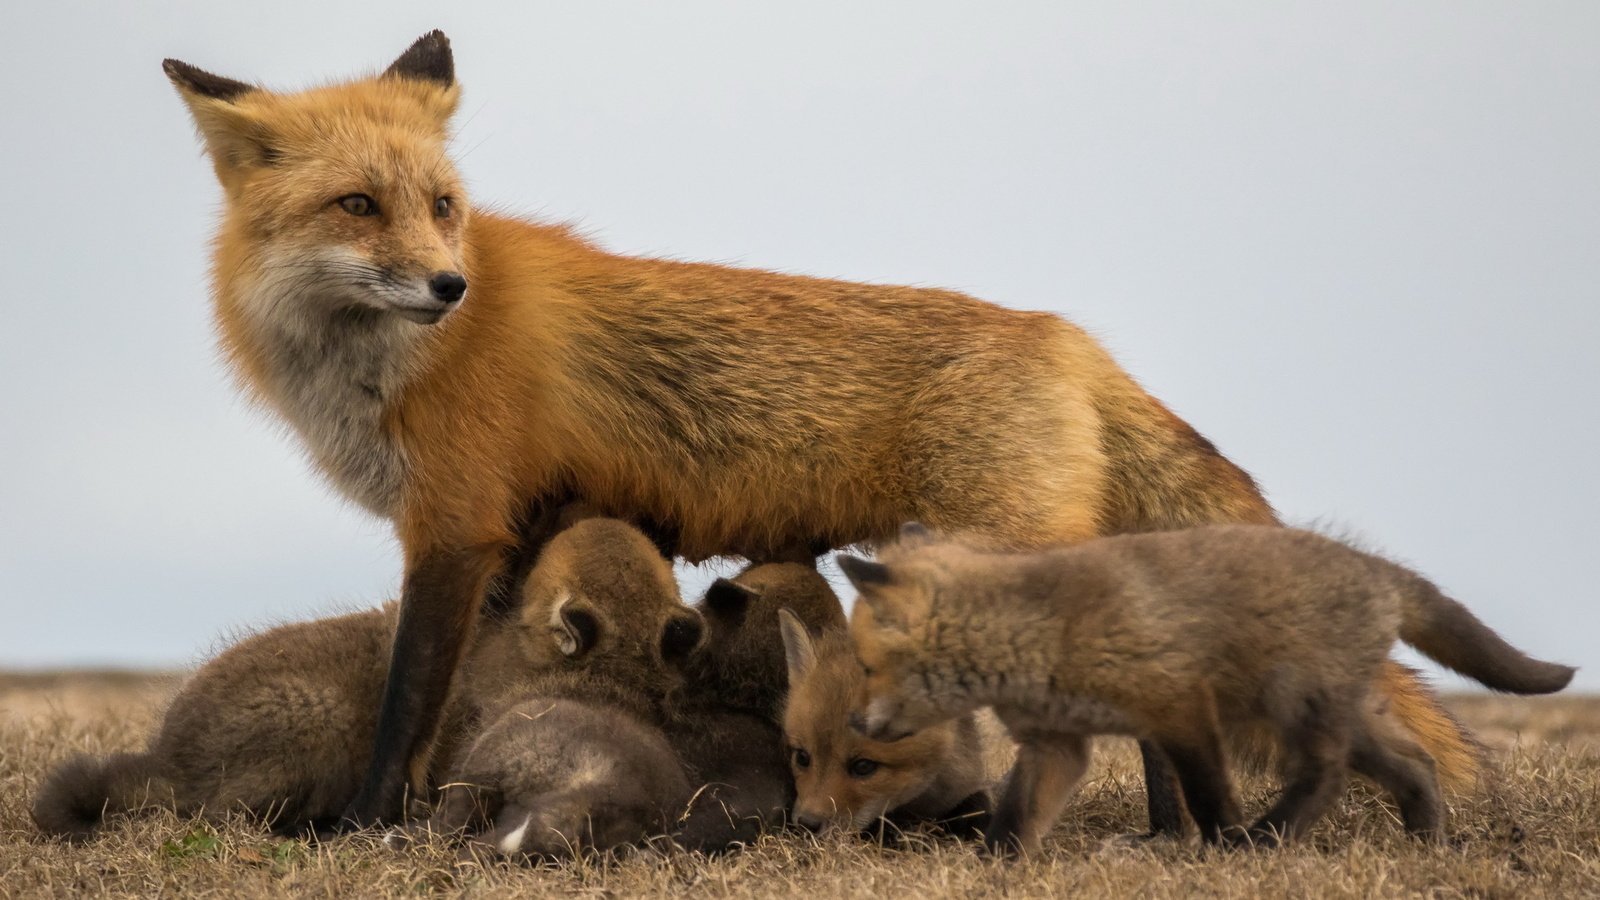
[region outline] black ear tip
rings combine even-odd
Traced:
[[[386,71],[385,75],[416,80],[432,81],[446,88],[454,83],[453,59],[449,39],[441,30],[434,29],[419,37]]]
[[[857,585],[873,585],[886,584],[889,580],[889,568],[881,563],[841,553],[837,559],[840,568],[849,579]]]
[[[759,595],[757,591],[726,578],[719,578],[708,587],[704,597],[704,605],[707,610],[726,616],[736,615],[745,611],[751,601]]]
[[[169,79],[181,90],[218,100],[231,100],[240,95],[256,90],[255,86],[246,83],[216,75],[176,59],[168,58],[163,60],[162,69]]]

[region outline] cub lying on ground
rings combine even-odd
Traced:
[[[779,610],[790,610],[810,627],[842,629],[846,622],[842,607],[827,581],[810,565],[791,562],[750,566],[732,579],[720,579],[709,588],[697,607],[706,621],[708,639],[690,663],[688,683],[666,732],[696,787],[694,799],[674,837],[686,849],[715,852],[736,844],[747,844],[783,822],[794,795],[779,718],[787,681],[783,644],[779,631]]]
[[[391,603],[383,608],[278,627],[241,640],[199,668],[179,689],[145,752],[76,757],[60,765],[42,782],[31,811],[35,822],[46,832],[75,840],[90,837],[106,815],[151,807],[172,808],[182,815],[220,816],[243,811],[286,833],[333,821],[354,796],[369,761],[376,706],[383,689],[399,607]]]
[[[434,816],[419,829],[469,837],[468,850],[516,858],[557,859],[612,850],[669,834],[691,794],[681,763],[662,731],[669,702],[682,688],[684,665],[703,639],[701,617],[681,603],[670,566],[641,531],[614,519],[588,519],[569,527],[548,544],[529,576],[516,620],[484,638],[466,666],[467,698],[487,724],[452,771]]]
[[[1438,836],[1444,815],[1433,761],[1408,734],[1373,713],[1368,699],[1376,675],[1397,637],[1444,665],[1497,690],[1528,694],[1557,692],[1569,683],[1574,669],[1525,657],[1420,575],[1311,532],[1264,526],[1218,526],[1107,538],[1072,547],[1029,554],[993,553],[951,542],[932,541],[913,523],[879,563],[843,556],[839,564],[861,592],[850,626],[867,681],[862,728],[870,738],[889,740],[991,705],[1022,747],[985,838],[991,848],[1033,850],[1060,812],[1087,765],[1089,735],[1112,733],[1152,740],[1178,775],[1186,805],[1207,842],[1274,844],[1312,825],[1342,788],[1351,767],[1394,795],[1408,832]],[[1224,759],[1222,730],[1266,724],[1280,736],[1288,785],[1279,800],[1246,831]]]

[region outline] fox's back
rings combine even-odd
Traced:
[[[1286,686],[1296,692],[1313,684],[1335,689],[1369,682],[1398,634],[1401,568],[1315,533],[1268,526],[1230,525],[1108,538],[1062,552],[1062,559],[1087,558],[1114,573],[1122,588],[1103,614],[1116,620],[1104,629],[1112,635],[1127,627],[1146,634],[1155,656],[1175,675],[1212,680],[1221,699],[1231,697],[1250,705]]]
[[[1014,311],[949,291],[856,283],[729,267],[607,255],[560,229],[479,215],[471,226],[473,281],[479,292],[458,314],[495,320],[497,337],[469,342],[479,357],[464,364],[501,367],[512,357],[531,369],[516,390],[524,396],[560,397],[561,401],[532,411],[541,433],[528,438],[549,446],[594,503],[621,508],[647,507],[686,528],[680,551],[691,557],[726,551],[741,533],[759,545],[778,523],[807,522],[821,539],[838,546],[888,533],[908,516],[942,517],[938,501],[918,510],[915,500],[959,484],[977,507],[1012,489],[1001,482],[1037,481],[1034,466],[1060,467],[1055,455],[1096,439],[1089,395],[1097,381],[1118,372],[1091,339],[1054,315]],[[1037,504],[1006,497],[1019,510]]]

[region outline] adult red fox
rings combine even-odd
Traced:
[[[690,560],[725,554],[771,559],[800,546],[823,549],[888,537],[907,518],[945,529],[983,532],[999,544],[1026,549],[1109,534],[1221,522],[1274,523],[1274,514],[1249,477],[1145,391],[1081,330],[1051,314],[1014,311],[948,291],[848,283],[727,267],[615,256],[559,228],[472,209],[445,145],[459,95],[448,39],[432,31],[377,76],[293,93],[275,93],[168,59],[164,64],[202,135],[226,199],[214,251],[214,305],[223,348],[245,390],[292,425],[316,465],[347,497],[394,522],[406,557],[402,609],[368,780],[347,813],[358,824],[392,817],[418,779],[444,698],[485,596],[505,595],[503,572],[540,540],[552,505],[579,497],[601,512],[647,525],[662,542]],[[1426,738],[1464,746],[1461,732],[1430,702],[1412,707],[1411,726]],[[1386,692],[1413,692],[1411,677],[1389,669]]]

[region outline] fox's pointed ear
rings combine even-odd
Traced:
[[[193,96],[231,102],[242,95],[258,90],[257,86],[214,74],[178,60],[169,58],[163,61],[163,71],[178,89],[187,96]]]
[[[432,82],[440,87],[449,88],[455,84],[453,56],[449,41],[443,32],[436,29],[420,37],[385,70],[384,76]]]
[[[249,106],[248,101],[255,96],[266,94],[260,87],[213,74],[174,59],[163,61],[163,70],[184,101],[211,157],[219,179],[227,187],[233,175],[243,169],[271,165],[279,158],[271,131]]]
[[[416,86],[415,96],[427,112],[435,118],[442,133],[446,131],[449,121],[456,111],[460,96],[460,88],[455,80],[452,50],[448,39],[441,31],[435,30],[420,37],[384,71],[382,78]]]
[[[864,593],[890,583],[893,575],[887,565],[847,554],[838,554],[837,562],[843,572],[855,587]]]
[[[780,631],[785,650],[789,684],[794,685],[805,678],[816,665],[816,652],[810,633],[798,617],[788,607],[778,610]]]
[[[744,614],[753,600],[761,595],[754,589],[725,578],[719,578],[708,587],[701,604],[705,611],[720,619],[732,622],[738,621]]]

